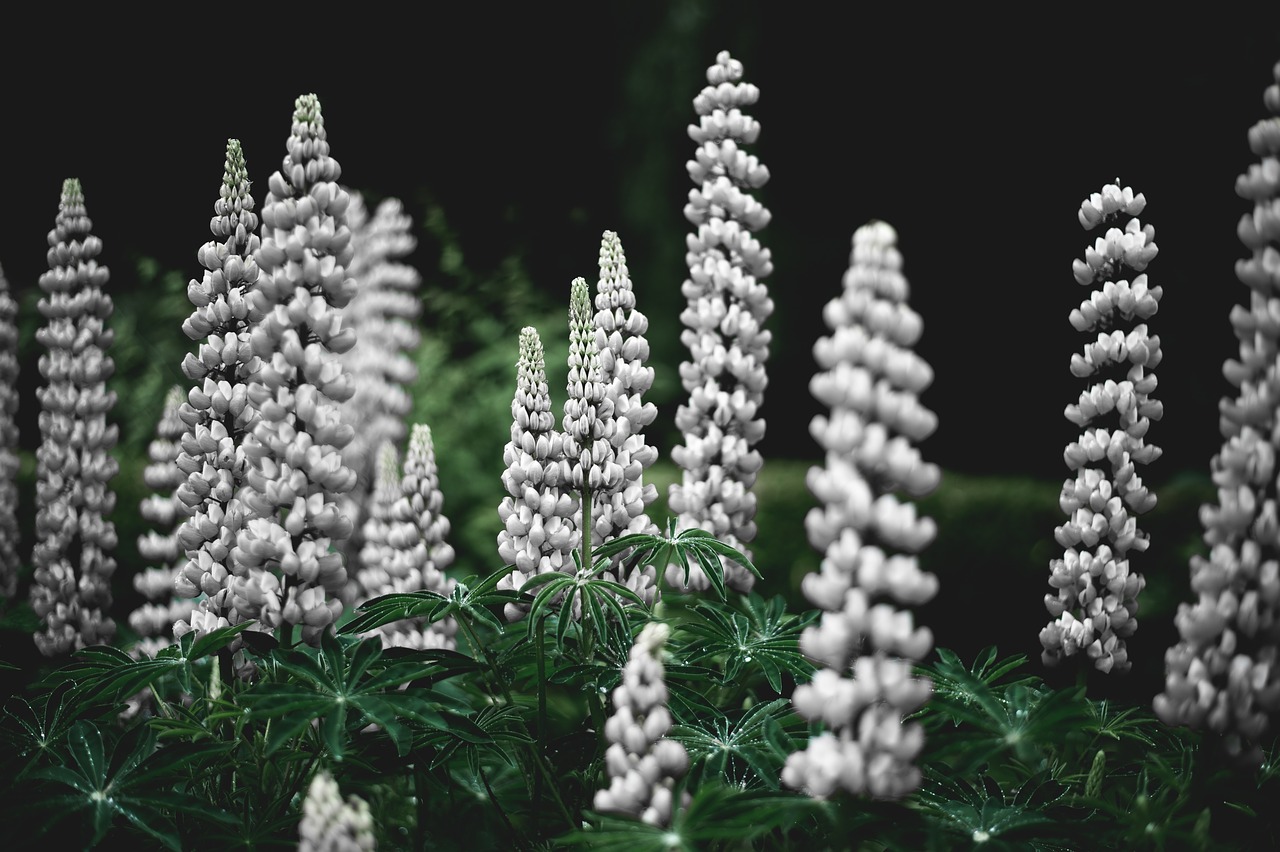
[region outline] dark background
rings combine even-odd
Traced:
[[[853,229],[875,217],[897,227],[914,306],[926,322],[918,350],[938,374],[924,400],[941,418],[925,455],[947,468],[977,473],[1064,473],[1059,450],[1076,432],[1060,412],[1080,392],[1066,365],[1085,338],[1069,328],[1066,315],[1088,293],[1071,279],[1070,264],[1091,241],[1074,218],[1081,199],[1117,178],[1146,195],[1160,253],[1148,273],[1166,292],[1152,326],[1167,354],[1158,371],[1167,416],[1149,436],[1167,449],[1151,475],[1206,466],[1218,443],[1216,401],[1227,389],[1219,365],[1236,350],[1226,314],[1247,295],[1232,273],[1242,249],[1234,225],[1249,206],[1234,194],[1234,179],[1254,161],[1245,132],[1266,114],[1260,97],[1280,56],[1280,4],[1232,6],[1178,16],[1163,7],[1069,7],[1072,14],[1023,18],[994,13],[837,12],[803,4],[692,2],[561,7],[555,12],[394,13],[375,5],[346,20],[318,12],[270,23],[217,18],[170,27],[164,21],[138,22],[134,40],[110,38],[85,22],[64,43],[35,24],[30,37],[51,42],[43,57],[5,75],[7,188],[0,259],[16,292],[35,290],[64,177],[80,177],[116,292],[137,286],[132,265],[142,255],[188,277],[199,272],[194,252],[206,240],[227,137],[239,137],[260,192],[283,157],[294,97],[317,92],[344,182],[371,197],[398,196],[418,221],[428,203],[441,206],[477,268],[518,252],[540,288],[563,302],[573,276],[594,276],[600,231],[619,231],[642,307],[650,317],[664,421],[682,396],[674,368],[686,355],[678,339],[683,244],[691,104],[718,49],[730,49],[763,94],[752,111],[764,128],[753,150],[774,176],[758,195],[774,215],[759,239],[773,250],[776,271],[768,281],[776,304],[764,452],[773,457],[816,457],[806,424],[817,407],[806,391],[822,305],[838,293]],[[438,260],[425,239],[413,262],[429,279]]]

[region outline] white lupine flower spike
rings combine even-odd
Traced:
[[[1220,401],[1220,428],[1225,442],[1209,466],[1218,491],[1218,504],[1200,507],[1209,555],[1191,557],[1191,587],[1198,601],[1180,605],[1175,621],[1181,638],[1165,655],[1166,689],[1154,699],[1154,711],[1167,724],[1206,728],[1220,736],[1228,754],[1253,767],[1264,761],[1263,746],[1274,733],[1280,716],[1280,552],[1277,542],[1277,445],[1280,426],[1273,387],[1280,356],[1280,329],[1274,319],[1280,311],[1280,62],[1276,64],[1263,101],[1271,114],[1248,131],[1250,147],[1262,160],[1236,179],[1236,193],[1254,204],[1252,211],[1243,215],[1236,232],[1251,256],[1236,263],[1236,276],[1250,291],[1249,307],[1237,306],[1229,316],[1239,343],[1239,360],[1227,359],[1223,369],[1227,380],[1240,391],[1235,398],[1225,397]]]
[[[443,498],[439,485],[432,433],[427,424],[415,424],[412,430],[402,476],[397,469],[395,448],[389,441],[383,444],[372,503],[364,525],[364,542],[359,559],[362,567],[357,579],[365,600],[382,595],[426,590],[448,596],[456,583],[443,572],[454,560],[454,550],[446,540],[451,524],[442,512]],[[426,626],[420,620],[400,620],[377,629],[385,647],[405,647],[418,649],[455,647],[456,622],[452,617]]]
[[[356,333],[356,344],[340,358],[354,379],[355,393],[340,408],[344,422],[355,428],[354,438],[342,451],[343,462],[357,474],[357,484],[343,499],[343,510],[355,527],[346,552],[355,555],[361,551],[363,522],[375,489],[378,447],[386,440],[400,445],[407,433],[405,419],[412,405],[407,389],[417,378],[417,368],[408,354],[420,343],[416,323],[422,308],[417,293],[422,278],[415,269],[402,261],[416,247],[411,221],[397,198],[384,199],[370,216],[359,193],[352,192],[347,214],[353,253],[348,273],[356,282],[356,294],[343,312],[344,323]]]
[[[101,290],[109,280],[108,268],[95,260],[102,250],[102,241],[92,233],[79,180],[69,179],[64,182],[55,228],[49,232],[48,270],[38,281],[45,294],[38,306],[47,323],[35,333],[38,341],[48,351],[39,358],[39,369],[46,382],[37,392],[41,407],[41,443],[37,452],[36,540],[32,555],[35,569],[30,601],[42,625],[34,638],[40,652],[49,657],[111,640],[116,626],[107,614],[112,600],[110,580],[116,566],[112,554],[117,543],[114,525],[107,519],[115,505],[115,495],[108,484],[119,468],[111,453],[119,430],[105,420],[116,400],[115,392],[105,389],[115,365],[106,351],[114,337],[106,323],[113,311],[113,300]]]
[[[299,852],[371,852],[376,849],[372,815],[368,804],[357,796],[351,795],[344,801],[337,783],[328,772],[320,771],[313,777],[303,804],[302,818],[299,824]]]
[[[682,481],[671,486],[669,505],[678,516],[678,529],[702,528],[751,558],[744,545],[755,538],[756,495],[751,491],[763,462],[755,446],[763,437],[766,423],[758,415],[767,381],[765,369],[772,334],[762,326],[774,309],[763,279],[772,273],[770,254],[752,234],[767,224],[771,214],[748,192],[767,183],[769,170],[741,148],[756,141],[760,125],[741,108],[755,104],[760,91],[752,84],[742,83],[743,65],[723,50],[707,72],[708,85],[693,101],[700,124],[688,126],[689,137],[699,145],[686,169],[697,188],[690,191],[684,215],[698,229],[687,237],[689,278],[681,285],[688,304],[680,318],[686,327],[681,336],[692,358],[680,365],[682,384],[690,395],[675,416],[684,444],[673,449],[672,458],[682,469]],[[755,579],[746,567],[725,560],[726,582],[738,591],[749,592]],[[686,588],[683,569],[673,564],[666,569],[667,582],[678,588]],[[688,587],[703,590],[710,584],[696,565],[688,577]]]
[[[933,371],[912,349],[923,329],[920,317],[906,303],[909,292],[893,227],[874,221],[856,230],[842,294],[828,303],[823,316],[832,333],[817,340],[813,352],[821,371],[812,378],[811,392],[831,413],[814,417],[809,430],[825,452],[825,466],[810,468],[806,483],[821,505],[807,513],[806,528],[810,543],[823,554],[821,569],[802,580],[803,595],[823,612],[820,621],[801,632],[800,649],[821,666],[810,683],[797,685],[792,700],[799,715],[826,726],[803,751],[791,754],[783,768],[782,782],[820,798],[840,790],[881,798],[898,798],[918,789],[921,776],[914,760],[923,744],[923,729],[903,719],[928,701],[933,685],[912,675],[912,666],[932,651],[932,633],[914,625],[912,613],[897,607],[925,604],[938,592],[936,576],[920,571],[916,555],[935,538],[935,525],[895,494],[923,497],[935,489],[941,476],[937,466],[924,462],[914,444],[935,431],[938,419],[917,398],[932,383]]]
[[[1150,285],[1145,270],[1157,253],[1153,225],[1143,225],[1137,217],[1145,207],[1145,197],[1115,182],[1083,201],[1077,218],[1086,230],[1110,224],[1121,215],[1130,217],[1122,228],[1110,226],[1072,267],[1077,283],[1094,288],[1088,299],[1069,315],[1073,328],[1091,336],[1081,353],[1071,357],[1071,373],[1089,383],[1076,402],[1066,407],[1065,417],[1084,431],[1066,448],[1064,458],[1075,477],[1065,480],[1058,504],[1069,519],[1054,534],[1064,553],[1050,562],[1052,592],[1044,597],[1051,619],[1040,634],[1044,665],[1055,665],[1066,657],[1084,653],[1099,671],[1123,673],[1132,667],[1124,640],[1137,630],[1138,595],[1146,583],[1142,575],[1130,569],[1129,552],[1147,549],[1147,535],[1136,526],[1136,517],[1153,508],[1157,499],[1144,485],[1136,467],[1154,461],[1162,451],[1144,440],[1152,421],[1162,418],[1163,405],[1152,396],[1158,382],[1153,371],[1161,360],[1160,338],[1149,333],[1146,321],[1156,313],[1163,288]],[[1135,274],[1131,279],[1119,277],[1126,269]]]
[[[134,575],[133,586],[148,600],[129,615],[129,624],[141,638],[133,650],[135,655],[153,657],[157,651],[172,644],[174,623],[189,619],[195,602],[175,595],[175,580],[187,556],[178,539],[178,527],[186,518],[179,510],[178,489],[187,480],[177,463],[187,428],[180,416],[180,409],[186,397],[183,387],[175,386],[170,390],[153,440],[148,447],[149,464],[143,472],[144,482],[153,493],[142,501],[139,508],[140,514],[153,525],[153,529],[137,539],[139,555],[151,562],[151,566]]]
[[[18,357],[18,334],[16,325],[17,305],[11,296],[4,272],[0,268],[0,597],[11,598],[16,594],[20,560],[19,555],[20,536],[16,514],[18,503],[16,478],[19,468],[18,444],[19,436],[16,420],[19,399],[17,382],[19,366]]]
[[[251,296],[261,277],[255,254],[260,245],[257,216],[242,146],[238,139],[228,139],[220,191],[209,226],[213,238],[201,247],[196,256],[204,270],[201,278],[188,282],[188,297],[195,309],[183,324],[184,333],[199,344],[196,353],[187,355],[182,364],[183,373],[192,383],[177,414],[186,426],[176,463],[187,479],[176,489],[177,507],[186,517],[176,536],[184,555],[173,585],[179,597],[197,599],[188,614],[175,619],[173,633],[175,639],[193,630],[204,632],[257,617],[236,609],[229,584],[237,568],[230,555],[245,522],[257,515],[243,501],[248,461],[243,443],[257,422],[257,414],[248,397],[249,380],[261,364],[252,351],[250,329],[263,317]]]
[[[658,450],[646,442],[643,429],[653,422],[658,412],[653,403],[642,400],[654,381],[654,368],[645,366],[650,350],[645,335],[649,325],[646,316],[636,308],[636,298],[621,242],[616,232],[606,231],[602,235],[593,327],[606,395],[612,405],[614,425],[609,430],[616,464],[622,471],[623,480],[616,490],[594,492],[592,546],[629,534],[659,534],[659,527],[647,516],[646,509],[657,497],[656,485],[644,483],[644,472],[657,460]],[[651,608],[657,595],[657,570],[651,564],[620,577],[628,553],[619,553],[614,559],[615,570],[605,577],[631,587]]]
[[[504,563],[514,566],[512,572],[497,585],[500,590],[519,590],[531,577],[552,571],[571,573],[574,569],[572,554],[579,543],[574,519],[579,503],[568,474],[564,450],[565,436],[557,429],[546,376],[545,353],[536,328],[526,326],[520,331],[516,389],[512,404],[511,439],[504,449],[505,470],[501,479],[506,494],[497,511],[503,527],[497,538],[498,552]],[[513,603],[504,607],[507,619],[513,621],[523,618],[527,610]]]
[[[655,827],[670,827],[676,809],[689,805],[690,795],[685,791],[676,799],[676,785],[688,769],[690,757],[682,744],[666,736],[672,725],[661,653],[670,634],[670,627],[660,622],[649,622],[640,630],[622,672],[622,682],[612,692],[613,715],[605,722],[604,734],[609,743],[604,756],[610,786],[596,792],[593,805],[597,811],[627,814]]]
[[[260,417],[244,445],[249,464],[245,502],[254,515],[240,530],[230,558],[234,567],[229,586],[234,606],[241,616],[257,618],[264,627],[288,634],[300,626],[303,641],[315,645],[341,614],[347,575],[342,552],[333,547],[349,538],[353,523],[342,514],[339,499],[354,487],[357,475],[342,462],[341,450],[352,440],[354,429],[342,421],[338,406],[355,392],[351,377],[337,357],[354,346],[355,335],[344,323],[342,311],[354,295],[355,281],[346,274],[353,252],[346,214],[351,196],[338,184],[342,169],[330,153],[320,102],[312,93],[297,98],[283,167],[270,177],[262,214],[263,238],[255,257],[262,274],[250,297],[263,319],[251,329],[252,351],[262,362],[249,384],[248,397]]]

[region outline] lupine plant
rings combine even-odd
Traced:
[[[549,849],[579,847],[630,852],[745,849],[1239,849],[1280,847],[1275,810],[1280,752],[1258,719],[1275,715],[1274,399],[1278,118],[1250,134],[1263,163],[1240,181],[1255,212],[1239,226],[1253,257],[1239,267],[1254,301],[1232,317],[1242,349],[1226,367],[1242,394],[1222,406],[1226,444],[1212,468],[1224,497],[1204,512],[1211,554],[1192,563],[1199,603],[1178,616],[1184,642],[1170,652],[1167,693],[1155,702],[1164,722],[1206,725],[1260,765],[1245,769],[1221,760],[1212,738],[1181,724],[1162,724],[1146,707],[1049,685],[1040,667],[989,647],[965,662],[916,623],[939,587],[924,560],[952,558],[927,545],[947,530],[934,501],[953,478],[925,462],[918,444],[939,425],[920,398],[935,378],[915,349],[923,321],[908,305],[896,231],[876,220],[856,231],[843,289],[823,313],[828,331],[813,347],[818,369],[809,388],[826,409],[810,423],[822,461],[806,478],[815,504],[803,524],[822,565],[799,582],[801,604],[747,590],[761,573],[752,556],[769,254],[751,236],[768,214],[748,194],[768,173],[737,147],[757,138],[758,126],[739,107],[755,101],[739,64],[722,52],[695,103],[701,120],[684,318],[693,356],[682,371],[680,476],[661,531],[652,488],[643,482],[657,450],[641,434],[655,419],[647,341],[617,233],[604,232],[594,306],[585,278],[570,285],[568,387],[557,418],[548,385],[543,339],[531,323],[503,356],[518,361],[507,446],[438,446],[426,425],[414,425],[406,447],[384,439],[377,460],[358,566],[342,562],[353,520],[341,508],[359,475],[342,459],[354,431],[338,406],[354,395],[340,356],[354,345],[343,311],[362,279],[350,200],[331,155],[318,102],[312,94],[297,101],[284,166],[268,181],[260,234],[240,144],[231,142],[187,337],[201,343],[184,362],[185,403],[148,415],[160,424],[146,481],[155,489],[156,556],[179,564],[174,585],[197,609],[167,632],[110,644],[104,615],[82,608],[102,591],[104,571],[73,573],[87,545],[55,558],[50,532],[88,532],[105,544],[106,272],[77,185],[68,181],[45,280],[34,596],[42,647],[76,650],[43,665],[7,698],[0,713],[0,818],[9,848]],[[1101,572],[1072,573],[1052,599],[1076,620],[1105,615],[1092,659],[1116,672],[1137,576],[1096,560],[1103,538],[1118,560],[1142,539],[1130,516],[1151,501],[1133,466],[1155,457],[1141,424],[1158,416],[1155,337],[1138,333],[1160,291],[1143,277],[1113,280],[1155,255],[1149,228],[1110,231],[1075,270],[1095,291],[1071,321],[1102,336],[1076,363],[1076,374],[1096,381],[1067,415],[1081,425],[1116,412],[1117,430],[1092,426],[1066,453],[1079,473],[1063,490],[1068,554],[1083,543]],[[467,453],[492,453],[497,552],[479,564],[453,554],[440,474]],[[1141,207],[1116,185],[1080,209],[1085,227]],[[186,517],[160,556],[170,489]],[[964,581],[997,586],[1002,578],[962,564]],[[1268,89],[1267,106],[1280,114],[1280,86]],[[970,615],[976,632],[999,608]]]
[[[1264,103],[1272,115],[1249,130],[1249,147],[1263,160],[1237,179],[1236,193],[1255,204],[1253,211],[1242,216],[1236,232],[1251,256],[1236,263],[1236,277],[1250,289],[1249,307],[1237,306],[1229,318],[1240,344],[1238,359],[1228,359],[1222,370],[1239,395],[1220,401],[1222,449],[1211,461],[1212,478],[1218,487],[1218,504],[1202,506],[1201,517],[1210,554],[1191,558],[1191,587],[1198,601],[1180,606],[1176,620],[1181,640],[1166,653],[1167,688],[1154,701],[1155,710],[1166,723],[1206,728],[1221,736],[1228,752],[1248,764],[1262,764],[1267,732],[1273,730],[1280,710],[1280,568],[1277,539],[1280,534],[1276,488],[1276,454],[1280,425],[1274,388],[1280,354],[1280,327],[1275,319],[1280,308],[1280,122],[1280,62],[1273,69],[1275,82],[1265,90]]]
[[[689,274],[681,289],[689,304],[680,317],[686,328],[681,337],[692,357],[680,366],[681,381],[690,398],[675,415],[685,443],[672,449],[672,459],[683,469],[682,481],[672,485],[669,501],[682,529],[703,528],[735,548],[755,539],[756,496],[751,489],[763,464],[755,446],[764,436],[765,421],[758,415],[767,381],[765,367],[772,333],[761,326],[774,309],[763,279],[772,273],[771,254],[753,235],[768,223],[771,213],[749,193],[769,181],[769,169],[741,148],[758,140],[760,124],[741,110],[754,104],[760,95],[756,85],[741,82],[744,66],[723,50],[707,72],[708,85],[693,102],[700,124],[688,128],[689,137],[700,146],[686,168],[695,185],[683,214],[698,229],[688,237],[686,258]],[[754,583],[749,571],[731,563],[726,565],[733,588],[748,592]],[[708,581],[696,568],[688,578],[691,588],[706,588]],[[680,576],[676,566],[670,567],[672,578]]]
[[[642,399],[655,380],[653,368],[645,365],[650,351],[645,335],[648,328],[648,318],[637,309],[635,295],[621,242],[617,234],[607,230],[602,236],[593,328],[606,395],[611,403],[614,425],[609,439],[624,479],[615,491],[598,491],[594,496],[592,542],[598,545],[628,533],[653,534],[659,530],[646,511],[657,497],[657,487],[644,481],[644,473],[658,458],[658,449],[648,443],[643,431],[657,416],[656,406]],[[618,571],[609,575],[631,588],[652,605],[657,586],[653,573],[627,573],[622,569],[625,553],[614,559]]]
[[[18,337],[15,322],[17,307],[9,292],[9,284],[0,268],[0,597],[11,598],[16,594],[20,559],[20,537],[16,515],[18,500],[16,477],[19,465],[16,414],[18,407],[17,381],[19,365],[17,354]]]
[[[36,540],[32,556],[35,572],[31,593],[32,607],[43,623],[34,640],[42,653],[51,656],[111,640],[116,627],[108,612],[112,599],[110,580],[116,566],[113,554],[117,542],[113,523],[107,518],[114,508],[115,494],[108,483],[118,471],[118,463],[111,454],[119,429],[106,421],[116,395],[105,386],[115,367],[106,351],[114,336],[107,324],[114,304],[103,288],[109,280],[109,269],[96,261],[104,245],[93,233],[78,179],[65,180],[54,229],[48,233],[49,271],[39,278],[44,295],[38,306],[47,323],[36,335],[47,351],[38,364],[46,385],[39,390],[41,442],[37,455],[38,469]]]
[[[895,606],[925,604],[938,590],[937,578],[920,570],[915,555],[933,540],[936,530],[931,520],[917,517],[913,503],[900,501],[895,492],[923,498],[938,485],[939,468],[923,461],[914,444],[927,438],[937,426],[937,418],[917,398],[932,383],[933,371],[911,348],[922,333],[922,320],[906,303],[908,289],[893,227],[876,221],[857,230],[842,295],[828,303],[823,315],[832,333],[815,343],[814,358],[822,369],[811,382],[811,392],[831,410],[814,418],[810,431],[826,453],[826,467],[810,469],[807,482],[820,505],[805,517],[809,541],[824,554],[820,572],[806,576],[801,587],[807,599],[823,611],[820,622],[803,630],[799,647],[821,666],[810,683],[798,685],[792,700],[799,715],[826,727],[787,761],[782,780],[816,796],[827,796],[838,789],[885,798],[901,797],[919,788],[920,774],[914,763],[923,745],[923,728],[902,721],[930,698],[931,682],[915,677],[911,668],[932,650],[932,633]]]
[[[337,183],[342,169],[330,153],[320,103],[313,94],[298,97],[282,168],[271,175],[262,217],[265,237],[255,255],[261,274],[251,297],[262,318],[251,330],[251,347],[262,363],[249,381],[247,397],[260,416],[244,445],[249,461],[245,502],[255,516],[241,527],[230,559],[243,570],[233,575],[230,588],[233,604],[243,618],[254,618],[267,628],[290,634],[299,625],[306,640],[313,643],[342,613],[341,595],[348,581],[342,554],[330,545],[349,538],[353,522],[339,511],[338,498],[355,486],[355,473],[344,464],[340,451],[353,437],[353,427],[341,421],[338,405],[353,396],[353,380],[337,357],[354,346],[355,334],[343,324],[341,310],[353,297],[356,283],[345,273],[354,253],[345,215],[351,196]]]
[[[196,353],[185,357],[181,369],[193,385],[178,413],[186,427],[176,465],[187,477],[175,493],[186,518],[177,535],[184,557],[174,586],[180,597],[199,599],[188,618],[180,619],[173,628],[177,636],[190,631],[204,632],[244,621],[231,598],[230,579],[237,567],[229,557],[245,521],[254,515],[243,499],[248,464],[244,440],[257,423],[257,413],[248,396],[248,380],[261,366],[251,347],[250,330],[263,316],[251,297],[261,275],[255,256],[260,246],[257,216],[242,146],[236,138],[227,141],[223,179],[209,226],[214,238],[203,245],[196,256],[204,270],[201,280],[191,279],[187,293],[195,309],[182,326],[187,337],[200,343]]]
[[[1138,595],[1146,583],[1142,575],[1130,569],[1129,553],[1146,551],[1149,541],[1135,519],[1155,506],[1156,498],[1144,485],[1136,467],[1157,460],[1162,450],[1145,440],[1152,420],[1160,420],[1164,406],[1152,396],[1158,380],[1152,371],[1162,359],[1159,336],[1149,334],[1146,321],[1157,312],[1163,288],[1150,285],[1145,270],[1158,251],[1152,225],[1143,226],[1137,216],[1145,209],[1145,197],[1116,182],[1085,199],[1077,215],[1085,230],[1102,226],[1122,215],[1129,216],[1123,230],[1110,226],[1072,267],[1076,282],[1097,288],[1069,316],[1075,330],[1097,336],[1071,359],[1071,374],[1091,382],[1076,403],[1066,406],[1065,417],[1085,431],[1064,450],[1064,459],[1076,478],[1065,480],[1058,503],[1069,520],[1055,530],[1055,541],[1065,549],[1063,557],[1052,560],[1050,584],[1056,591],[1044,597],[1051,619],[1040,635],[1046,666],[1083,652],[1099,671],[1123,673],[1131,667],[1125,640],[1137,630]],[[1132,280],[1117,277],[1125,270],[1137,273]]]

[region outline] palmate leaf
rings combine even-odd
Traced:
[[[754,705],[735,722],[724,716],[700,717],[690,723],[673,726],[668,736],[684,744],[690,759],[689,783],[696,788],[707,775],[717,777],[724,782],[744,789],[750,787],[778,790],[781,769],[790,753],[795,750],[794,737],[803,735],[806,724],[793,710],[788,699],[776,699],[770,702]]]
[[[500,631],[504,623],[490,610],[520,599],[519,592],[496,589],[497,584],[515,568],[511,564],[481,580],[475,575],[457,583],[448,597],[431,591],[391,594],[374,598],[361,605],[354,616],[338,628],[339,634],[361,634],[405,618],[423,618],[430,624],[452,616],[484,621]]]
[[[143,723],[126,732],[109,754],[101,730],[90,721],[82,720],[73,725],[67,739],[70,761],[62,766],[45,767],[31,772],[31,780],[47,782],[49,794],[37,797],[39,817],[16,828],[33,827],[38,837],[71,818],[85,821],[91,847],[98,847],[120,818],[164,848],[177,850],[183,848],[172,814],[190,809],[190,798],[181,790],[199,763],[213,759],[231,746],[219,744],[157,749],[155,732]],[[194,816],[214,822],[226,816],[203,808]],[[61,788],[70,788],[70,792],[59,792]]]
[[[810,679],[815,668],[799,649],[799,634],[818,614],[814,609],[798,616],[787,614],[785,598],[777,596],[767,601],[754,593],[744,599],[745,614],[734,612],[712,602],[700,601],[693,608],[702,620],[691,620],[680,624],[679,633],[693,635],[680,641],[681,655],[688,662],[694,664],[717,662],[722,668],[721,683],[739,684],[753,669],[762,672],[771,689],[777,694],[782,694],[784,672],[801,681]]]
[[[1077,848],[1070,840],[1078,821],[1064,823],[1048,811],[1054,804],[1065,798],[1068,789],[1043,771],[1024,781],[1007,794],[987,772],[979,773],[972,784],[964,774],[942,763],[924,768],[923,782],[918,798],[926,813],[949,836],[956,847],[982,844],[986,848],[1063,849]]]
[[[659,577],[664,576],[666,565],[677,564],[684,569],[684,580],[687,585],[693,560],[701,567],[720,600],[727,599],[722,556],[743,566],[759,579],[763,576],[750,559],[739,551],[720,541],[707,531],[697,528],[675,533],[675,518],[669,518],[666,534],[629,534],[604,543],[593,551],[596,556],[607,559],[629,549],[633,549],[627,561],[642,565],[656,565]]]
[[[24,765],[13,772],[18,778],[28,769],[38,764],[55,761],[54,753],[64,743],[67,733],[81,715],[96,716],[109,712],[113,705],[104,705],[91,712],[83,705],[73,700],[74,683],[68,680],[56,684],[50,689],[34,696],[35,704],[21,696],[13,696],[5,703],[3,722],[0,726],[0,738],[17,757],[25,760]]]
[[[644,607],[644,600],[634,591],[602,576],[611,564],[607,558],[599,558],[591,571],[582,570],[577,552],[573,561],[578,567],[574,573],[549,572],[531,577],[521,588],[521,597],[529,602],[527,638],[532,641],[542,618],[556,614],[555,637],[557,650],[563,653],[566,639],[571,628],[576,628],[582,642],[590,644],[608,644],[621,636],[630,638],[633,633],[630,614],[636,611],[634,607],[624,606],[622,600],[627,600],[637,607]],[[589,636],[582,632],[588,627],[593,633]],[[582,614],[583,618],[574,618],[575,612]]]
[[[119,648],[103,645],[90,646],[74,653],[72,661],[46,677],[43,684],[50,687],[66,681],[74,684],[73,700],[78,708],[97,703],[122,701],[153,685],[168,675],[177,675],[181,684],[189,691],[193,664],[216,653],[231,644],[235,637],[253,625],[252,621],[233,626],[220,628],[198,637],[195,632],[187,633],[173,644],[159,651],[154,658],[134,659]]]
[[[650,826],[638,820],[610,814],[587,812],[590,826],[557,838],[555,846],[585,846],[593,850],[643,850],[647,852],[692,852],[719,847],[719,843],[730,842],[729,848],[750,848],[750,841],[780,829],[794,828],[818,817],[823,804],[807,796],[794,793],[739,789],[716,784],[706,784],[699,788],[686,807],[676,809],[670,828]]]
[[[408,651],[391,656],[384,653],[380,637],[360,640],[324,633],[319,649],[303,647],[273,652],[266,670],[271,676],[239,696],[250,719],[268,719],[265,754],[271,756],[307,730],[318,719],[321,739],[333,759],[342,760],[351,734],[370,724],[378,724],[392,741],[401,757],[408,753],[413,737],[407,722],[443,730],[466,741],[484,742],[488,736],[471,721],[451,709],[454,702],[428,686],[399,690],[402,684],[433,679],[472,670],[475,666],[454,651]]]

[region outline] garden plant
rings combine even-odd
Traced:
[[[183,380],[147,418],[155,425],[144,463],[120,464],[111,280],[93,222],[114,212],[75,177],[64,181],[39,286],[39,450],[24,462],[17,442],[18,304],[0,271],[0,587],[6,641],[38,650],[37,664],[0,650],[6,691],[0,717],[6,848],[405,850],[540,849],[1260,849],[1280,847],[1280,497],[1280,63],[1247,143],[1258,159],[1235,187],[1250,204],[1236,231],[1249,256],[1235,267],[1249,297],[1230,317],[1240,348],[1222,370],[1239,394],[1221,401],[1222,451],[1207,462],[1218,499],[1201,507],[1204,548],[1184,565],[1195,598],[1178,606],[1163,691],[1133,702],[1111,690],[1130,671],[1146,572],[1175,570],[1142,562],[1153,534],[1138,523],[1158,502],[1139,474],[1160,456],[1160,267],[1178,248],[1157,246],[1144,195],[1116,181],[1082,188],[1077,221],[1095,240],[1062,267],[1088,294],[1063,312],[1086,341],[1062,374],[1067,420],[1082,431],[1062,452],[1067,469],[1048,577],[1039,659],[989,646],[968,656],[937,644],[924,614],[948,589],[922,562],[949,530],[925,512],[947,477],[917,446],[945,425],[923,399],[945,377],[915,351],[930,318],[915,312],[897,229],[877,219],[855,229],[844,280],[831,282],[807,385],[823,410],[809,425],[821,462],[806,471],[807,513],[790,538],[816,558],[793,595],[761,592],[770,565],[753,553],[761,513],[774,273],[761,190],[772,176],[756,154],[758,90],[729,51],[718,53],[693,101],[683,310],[676,317],[647,314],[618,231],[602,232],[594,271],[567,282],[556,314],[519,313],[518,331],[465,363],[499,365],[510,440],[449,445],[475,424],[422,422],[411,415],[449,353],[420,332],[433,310],[470,329],[497,321],[461,265],[444,257],[440,269],[474,300],[430,290],[409,260],[418,238],[399,199],[367,200],[348,185],[316,94],[296,98],[283,159],[259,178],[239,140],[229,138],[209,230],[185,289]],[[685,349],[671,470],[661,486],[649,334],[678,320]],[[489,500],[482,517],[456,515],[441,470],[484,452],[502,458],[501,476],[471,484]],[[117,517],[143,519],[135,565],[118,559]],[[149,492],[122,513],[116,487],[132,476]],[[449,225],[438,215],[421,225],[448,245]],[[21,535],[16,507],[33,506],[34,532]]]

